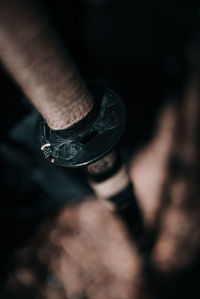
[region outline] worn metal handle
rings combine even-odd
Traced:
[[[49,127],[55,130],[65,129],[84,118],[91,110],[93,106],[93,101],[91,96],[79,74],[57,35],[52,27],[48,17],[41,6],[35,1],[19,0],[0,0],[0,58],[5,67],[16,81],[21,87],[23,91],[46,120]]]

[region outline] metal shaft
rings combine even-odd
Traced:
[[[93,106],[93,100],[78,72],[53,28],[48,17],[41,6],[36,1],[18,0],[0,0],[0,59],[12,76],[21,87],[24,92],[47,122],[50,128],[57,130],[64,129],[69,127],[80,120],[89,113]]]
[[[137,244],[140,250],[144,252],[144,251],[148,245],[144,230],[142,218],[140,213],[134,193],[133,186],[128,173],[126,166],[122,162],[119,155],[118,151],[114,150],[108,154],[98,161],[87,166],[88,180],[89,184],[94,190],[99,200],[100,200],[105,204],[107,208],[116,213],[120,216],[126,225],[129,232],[131,236]]]
[[[54,130],[58,130],[67,129],[85,117],[93,109],[93,99],[79,75],[71,60],[52,27],[48,18],[41,7],[35,1],[19,0],[0,0],[0,58],[4,65],[46,121],[49,127]],[[87,171],[90,178],[90,183],[99,198],[108,204],[112,210],[117,210],[120,215],[126,222],[131,233],[135,234],[135,228],[138,227],[137,232],[141,231],[141,220],[133,194],[132,185],[125,167],[120,161],[118,154],[114,151],[103,158],[87,167]]]

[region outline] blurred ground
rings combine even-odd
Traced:
[[[43,1],[49,10],[56,26],[86,80],[105,84],[116,90],[124,101],[128,112],[128,124],[120,145],[123,158],[130,164],[134,153],[149,141],[151,147],[137,155],[138,159],[133,161],[133,178],[138,186],[150,181],[151,173],[145,177],[138,175],[138,169],[153,168],[152,163],[161,165],[160,172],[173,178],[170,172],[162,172],[169,149],[163,149],[162,140],[152,137],[156,127],[157,119],[162,118],[162,109],[168,102],[175,103],[176,111],[181,107],[181,101],[184,97],[191,78],[198,77],[199,67],[198,49],[199,37],[200,5],[194,1],[189,3],[169,1],[159,2],[139,2],[115,0],[68,1],[66,9],[66,2]],[[0,212],[1,234],[1,279],[2,287],[16,269],[16,261],[28,264],[33,259],[32,248],[39,250],[38,245],[27,245],[29,240],[36,235],[41,223],[50,217],[54,217],[61,208],[61,213],[67,203],[80,200],[92,193],[80,171],[61,169],[49,164],[42,159],[36,145],[35,128],[37,113],[2,69],[0,75],[0,84],[2,108],[0,112],[1,130],[0,160],[1,166],[1,208]],[[133,298],[144,296],[131,289],[130,277],[135,275],[135,271],[140,268],[140,259],[133,244],[132,251],[122,224],[117,219],[108,219],[109,224],[114,223],[107,240],[114,234],[116,224],[120,233],[116,235],[116,245],[122,242],[125,247],[121,259],[130,255],[129,260],[137,264],[128,278],[123,276],[127,269],[110,284],[114,294],[99,292],[99,297],[95,290],[106,287],[104,283],[95,278],[96,269],[89,269],[90,277],[78,279],[75,287],[91,283],[96,284],[93,290],[83,287],[89,298],[119,298],[114,293],[115,287],[120,298],[130,298],[129,291],[134,293]],[[196,256],[196,261],[190,261],[190,267],[178,274],[164,275],[151,269],[146,272],[152,279],[151,284],[154,291],[152,296],[156,298],[173,298],[193,297],[192,291],[198,290],[199,269]],[[64,298],[63,291],[59,289],[60,294],[51,295],[54,288],[47,289],[45,294],[36,294],[28,289],[28,295],[3,295],[3,286],[1,298],[32,298],[38,298],[49,292],[48,298]],[[89,259],[99,260],[100,253],[94,257],[87,253],[91,246],[102,246],[95,238],[85,248],[83,253],[77,253],[75,260]],[[75,272],[74,277],[86,272],[84,263],[75,267],[70,264],[71,259],[64,258],[70,273]],[[49,256],[44,259],[38,257],[34,263],[37,279],[42,268],[44,272]],[[28,246],[27,255],[31,257],[25,263],[21,257],[15,259],[15,253],[24,246]],[[173,121],[173,113],[170,112],[168,130],[161,130],[165,145],[170,143],[168,132]],[[79,206],[72,216],[68,214],[67,226],[72,223],[76,223],[81,209]],[[188,136],[192,136],[193,128],[180,141],[181,146],[177,149],[178,153],[185,143],[192,144]],[[145,203],[145,187],[144,194],[138,194],[144,213],[149,201]],[[89,237],[104,230],[99,219],[96,230],[89,232]],[[182,124],[191,123],[191,119],[185,119],[175,113],[176,121],[181,120]],[[48,274],[42,274],[38,287],[45,285]],[[47,239],[53,228],[45,226],[44,233]],[[83,219],[80,232],[89,231]],[[180,126],[175,136],[181,136],[184,125]],[[120,292],[116,287],[124,279],[124,284]],[[187,244],[181,243],[178,249],[180,253]],[[151,198],[160,198],[157,189]],[[100,269],[97,262],[96,267],[106,274],[105,265]],[[198,168],[198,159],[194,160],[192,166]],[[161,144],[161,157],[158,164],[159,151],[159,144]],[[43,242],[42,248],[48,249],[48,243]],[[188,108],[183,106],[182,111],[187,115]],[[188,229],[189,237],[196,228]],[[117,263],[114,259],[113,264],[118,272]],[[88,209],[99,209],[91,204]],[[111,266],[108,277],[113,275]],[[26,257],[23,251],[18,256]],[[196,107],[190,115],[195,115]],[[195,134],[193,140],[199,139]],[[35,290],[38,282],[33,284]],[[146,160],[141,156],[150,157]],[[198,216],[191,215],[195,220]],[[66,285],[72,285],[67,280]],[[198,210],[198,203],[194,209]],[[109,248],[114,248],[112,243]],[[40,263],[45,263],[43,268]],[[64,276],[69,276],[68,271]],[[198,178],[198,172],[194,179]],[[88,265],[93,264],[89,260]]]

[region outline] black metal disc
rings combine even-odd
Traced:
[[[70,128],[63,130],[53,130],[49,128],[45,120],[41,118],[39,122],[39,138],[40,148],[42,148],[45,158],[58,165],[69,167],[80,167],[89,164],[98,160],[110,151],[118,143],[126,123],[126,114],[124,104],[117,94],[108,88],[100,87],[90,88],[90,89],[94,97],[94,102],[95,104],[93,110],[82,120]]]

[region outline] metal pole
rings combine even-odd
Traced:
[[[52,27],[48,18],[36,1],[18,0],[0,0],[0,58],[4,65],[43,117],[40,134],[41,148],[46,158],[62,166],[77,166],[91,164],[86,168],[90,184],[100,199],[107,203],[112,210],[117,210],[126,223],[131,234],[141,233],[142,223],[133,193],[132,185],[125,167],[121,162],[119,156],[115,151],[110,152],[118,141],[124,126],[125,114],[123,105],[117,95],[108,89],[101,97],[97,96],[95,100],[84,84],[71,60]]]

